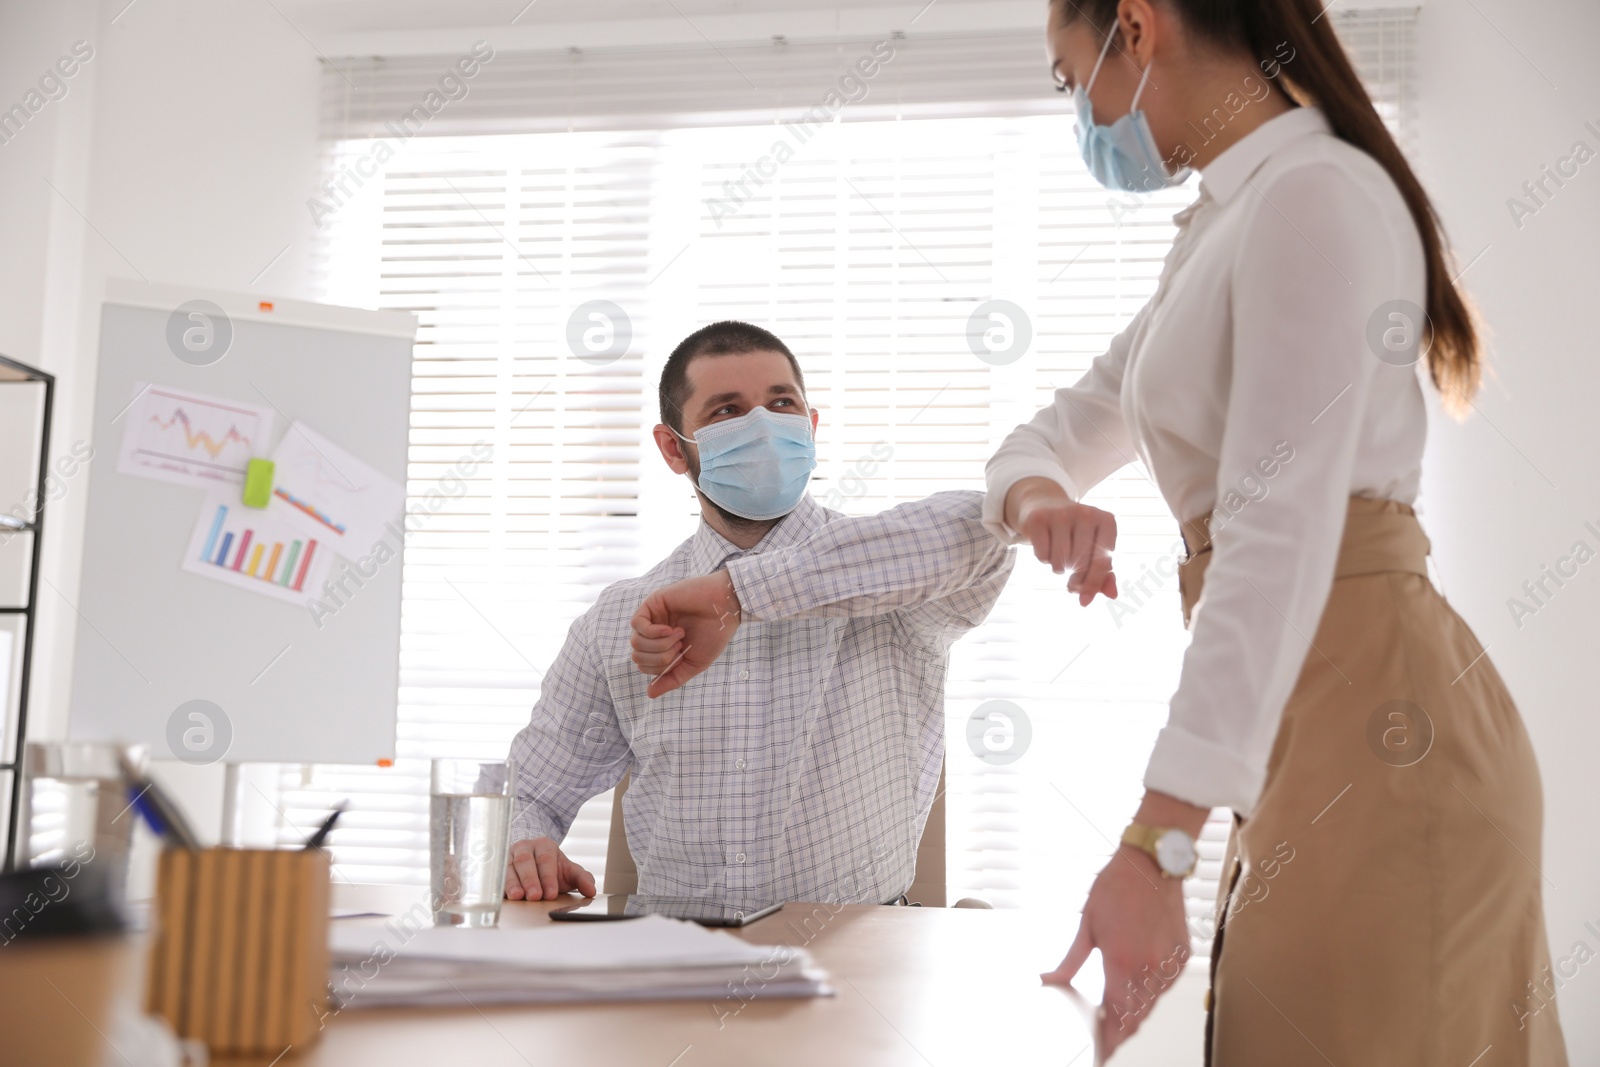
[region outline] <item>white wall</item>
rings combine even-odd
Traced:
[[[1494,373],[1472,417],[1463,423],[1435,421],[1425,482],[1426,520],[1447,595],[1485,644],[1521,707],[1542,765],[1547,816],[1543,866],[1549,934],[1558,958],[1581,939],[1600,952],[1600,942],[1583,924],[1600,925],[1600,833],[1594,820],[1600,812],[1600,560],[1586,565],[1535,614],[1515,623],[1506,602],[1581,539],[1599,551],[1600,523],[1599,361],[1594,356],[1600,293],[1600,157],[1589,163],[1518,229],[1505,202],[1582,140],[1600,152],[1600,70],[1591,53],[1600,36],[1600,8],[1590,0],[1548,0],[1532,5],[1511,0],[1428,0],[1419,21],[1421,152],[1426,180],[1464,262],[1489,248],[1463,278],[1491,328]],[[1572,1064],[1600,1063],[1600,965],[1582,967],[1559,995]]]
[[[93,52],[69,78],[61,79],[66,94],[43,105],[19,130],[7,124],[0,156],[0,352],[58,376],[57,425],[51,445],[52,458],[65,453],[80,435],[61,412],[86,394],[80,375],[79,311],[85,236],[93,233],[78,212],[88,207],[90,192],[89,154],[96,85],[104,58],[99,48],[94,5],[86,0],[54,4],[7,4],[0,11],[0,108],[39,106],[39,83],[80,40]],[[34,681],[34,720],[47,732],[61,728],[50,712],[64,701],[60,672],[52,667],[64,647],[61,637],[71,634],[72,609],[60,596],[41,585],[41,643]],[[48,502],[41,577],[66,592],[76,569],[74,547],[80,540],[82,496],[69,481],[64,499]],[[0,511],[23,502],[0,501]]]
[[[196,0],[55,0],[0,3],[0,107],[15,101],[77,40],[87,40],[95,55],[70,81],[67,96],[47,106],[0,153],[0,353],[52,370],[60,384],[51,455],[60,455],[88,436],[101,294],[109,276],[294,297],[309,297],[308,264],[313,225],[305,205],[317,178],[316,119],[319,68],[313,47],[267,3],[219,4]],[[63,734],[70,676],[86,476],[80,474],[49,507],[43,578],[61,592],[43,588],[30,733],[36,740]],[[172,765],[163,771],[188,783],[189,805],[215,822],[219,792],[217,773]],[[93,441],[97,462],[114,462],[115,442]]]

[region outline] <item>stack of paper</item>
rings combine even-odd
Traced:
[[[630,920],[514,929],[426,928],[410,931],[388,924],[332,924],[333,992],[339,1006],[450,1005],[649,999],[804,997],[832,994],[826,978],[802,948],[750,944],[728,933],[657,915]]]

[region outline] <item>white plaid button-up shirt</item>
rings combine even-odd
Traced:
[[[622,808],[641,893],[773,901],[883,902],[900,895],[912,882],[917,845],[937,787],[944,751],[944,688],[949,646],[988,615],[1010,574],[1014,555],[981,525],[981,493],[945,492],[868,517],[848,518],[806,499],[746,553],[705,525],[646,575],[612,584],[574,625],[547,675],[529,723],[511,743],[518,778],[513,838],[564,837],[580,805],[632,773]],[[650,592],[683,579],[713,572],[726,563],[744,611],[744,623],[719,660],[683,687],[652,701],[645,694],[650,679],[630,660],[630,619]]]

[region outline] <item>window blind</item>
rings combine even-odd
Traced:
[[[693,530],[697,506],[686,482],[668,473],[650,440],[656,377],[670,347],[702,323],[734,316],[772,328],[796,351],[822,419],[814,494],[825,506],[860,515],[946,488],[981,488],[983,462],[1007,432],[1079,375],[1151,292],[1191,185],[1141,199],[1106,192],[1083,171],[1063,98],[1050,91],[1034,36],[981,38],[967,67],[886,82],[915,113],[872,115],[849,103],[780,159],[785,110],[728,90],[711,49],[686,66],[685,53],[495,57],[478,74],[538,78],[567,63],[561,107],[547,93],[473,92],[392,151],[323,217],[323,291],[329,301],[417,312],[409,494],[443,502],[406,543],[398,759],[394,768],[285,767],[279,777],[278,819],[285,842],[342,795],[356,800],[332,841],[339,875],[358,881],[426,881],[426,758],[450,755],[502,758],[571,622],[606,584],[645,570]],[[1118,575],[1144,595],[1081,610],[1028,554],[988,622],[955,646],[947,697],[950,898],[978,896],[1000,906],[1077,907],[1132,810],[1186,643],[1170,566],[1178,531],[1144,470],[1131,465],[1089,498],[1119,516]],[[358,175],[375,153],[370,121],[423,88],[443,60],[370,63],[327,75],[328,175]],[[1391,124],[1409,130],[1411,13],[1332,15]],[[791,66],[733,51],[734,67],[803,103],[806,79],[872,47],[859,43],[769,46]],[[1202,841],[1202,867],[1186,889],[1199,951],[1205,951],[1227,818],[1218,812]],[[602,874],[610,797],[586,804],[565,845],[575,860]],[[584,343],[582,310],[596,299],[614,303],[608,335]],[[938,41],[900,41],[878,79],[907,56],[954,48]]]
[[[815,109],[850,120],[892,118],[923,113],[936,115],[1057,111],[1060,104],[1048,94],[1047,63],[1040,35],[1011,33],[942,37],[886,32],[878,36],[825,41],[792,41],[781,38],[750,44],[499,53],[487,41],[477,54],[494,53],[485,61],[467,64],[471,78],[453,65],[463,56],[340,59],[323,65],[322,120],[324,132],[331,139],[383,136],[396,127],[440,135],[689,128],[757,122],[794,123]],[[455,84],[440,84],[454,70]]]

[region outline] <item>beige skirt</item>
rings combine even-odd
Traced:
[[[1542,794],[1536,761],[1517,710],[1481,645],[1429,582],[1425,565],[1429,544],[1411,508],[1392,501],[1351,498],[1333,589],[1274,743],[1263,794],[1251,818],[1235,825],[1222,870],[1207,1022],[1207,1062],[1218,1067],[1277,1067],[1330,1064],[1340,1067],[1565,1067],[1567,1060],[1553,995],[1542,903]],[[1204,527],[1189,523],[1190,557],[1179,571],[1186,619],[1199,599],[1211,554]]]

